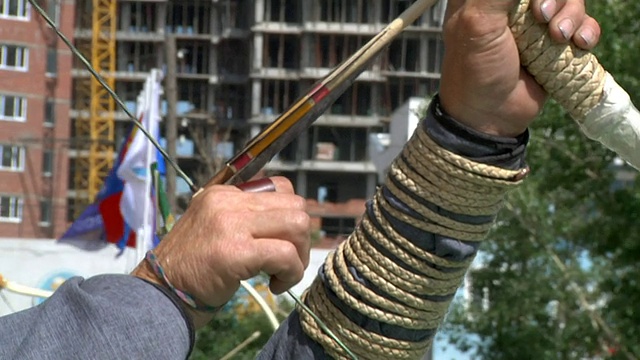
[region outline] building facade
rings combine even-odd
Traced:
[[[50,238],[59,234],[66,228],[66,222],[69,134],[69,112],[71,101],[71,53],[57,37],[55,33],[25,0],[0,0],[0,156],[0,234],[7,237]],[[72,0],[48,0],[41,3],[51,18],[59,23],[65,33],[73,34],[73,23],[62,19],[73,18],[75,9]]]
[[[167,56],[176,56],[178,137],[177,154],[181,165],[200,185],[211,173],[211,166],[227,159],[332,69],[363,45],[413,2],[404,0],[386,0],[374,2],[347,0],[241,0],[135,1],[121,0],[117,2],[116,49],[116,91],[132,111],[146,75],[153,68],[165,68]],[[339,240],[350,233],[364,209],[364,200],[373,193],[378,183],[376,168],[370,158],[370,136],[387,131],[392,112],[410,97],[431,95],[438,88],[440,63],[443,51],[440,29],[446,3],[442,2],[425,14],[383,53],[312,127],[281,152],[266,168],[267,174],[279,174],[292,179],[298,193],[308,199],[310,213],[315,218],[319,237]],[[91,35],[91,0],[77,0],[75,41],[88,40]],[[115,141],[121,141],[130,125],[123,113],[116,114]],[[73,72],[74,83],[87,78],[89,74],[77,63]],[[179,180],[176,191],[188,201],[188,188]],[[166,55],[166,42],[176,41],[176,54]],[[71,112],[72,119],[79,117],[76,109]]]

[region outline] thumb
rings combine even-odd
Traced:
[[[445,29],[445,38],[448,33],[467,39],[480,39],[493,38],[504,33],[508,26],[511,13],[516,7],[520,0],[449,0],[447,7]]]

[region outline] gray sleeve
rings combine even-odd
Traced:
[[[329,358],[321,346],[306,335],[302,329],[300,323],[300,318],[297,310],[294,310],[284,322],[280,326],[276,332],[262,350],[256,360],[280,360],[303,359],[327,359]]]
[[[40,360],[59,359],[69,360],[80,359],[138,359],[142,360],[185,359],[189,354],[192,333],[181,311],[170,298],[150,284],[135,277],[124,275],[102,275],[87,279],[77,278],[68,279],[48,300],[36,307],[0,318],[0,359],[36,359]]]

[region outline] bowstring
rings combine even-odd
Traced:
[[[192,180],[168,154],[128,109],[124,103],[114,90],[109,86],[101,75],[95,70],[91,64],[61,31],[35,0],[27,0],[47,23],[52,28],[56,34],[82,63],[91,74],[116,102],[128,117],[128,120],[134,124],[144,135],[160,153],[167,162],[174,168],[176,172],[189,186],[192,192],[197,192],[198,189]],[[327,326],[304,302],[304,301],[290,290],[286,290],[287,294],[306,312],[314,319],[321,329],[345,351],[352,359],[357,360],[358,358]]]

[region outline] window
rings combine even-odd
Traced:
[[[317,189],[317,199],[318,203],[322,204],[328,202],[338,202],[338,187],[337,183],[325,183],[320,185]]]
[[[47,49],[46,75],[49,76],[55,76],[57,73],[57,49],[51,47]]]
[[[51,199],[42,199],[40,202],[40,224],[43,225],[47,225],[51,224],[52,216],[52,203]]]
[[[28,59],[29,49],[26,47],[16,45],[2,44],[0,47],[0,69],[9,70],[15,70],[24,71],[28,70]]]
[[[0,17],[15,18],[19,19],[28,20],[29,16],[29,6],[27,0],[0,0]]]
[[[20,171],[24,170],[24,165],[25,151],[24,147],[8,145],[0,145],[0,158],[1,156],[0,170]]]
[[[281,80],[269,80],[271,79],[262,81],[263,93],[261,101],[261,109],[265,112],[273,114],[281,113],[292,104],[296,101],[299,95],[299,81]]]
[[[133,2],[129,3],[123,3],[121,11],[117,14],[123,14],[126,12],[127,14],[123,16],[119,16],[120,28],[121,30],[135,32],[152,32],[156,31],[157,17],[155,16],[157,5],[153,3]]]
[[[356,219],[349,217],[339,217],[333,218],[330,217],[326,218],[321,218],[321,229],[325,232],[325,236],[333,238],[347,237],[354,231],[356,224]]]
[[[293,69],[297,69],[299,66],[300,42],[298,37],[294,35],[280,34],[266,34],[265,37],[264,46],[263,67]]]
[[[212,10],[210,5],[205,2],[184,2],[175,1],[167,8],[167,31],[180,34],[206,34],[211,32],[211,22],[207,19],[210,19]],[[218,16],[220,23],[234,27],[238,23],[236,13],[231,11],[237,7],[236,2],[226,2],[225,8],[219,7],[220,9],[216,12]]]
[[[59,25],[60,17],[60,0],[48,0],[47,3],[47,7],[46,9],[48,17],[53,20],[55,25]]]
[[[15,96],[4,95],[0,95],[0,120],[15,121],[25,121],[26,119],[27,102],[26,98]]]
[[[268,0],[264,2],[265,6],[265,20],[268,22],[275,22],[298,23],[301,21],[301,16],[302,2],[295,0]]]
[[[390,70],[402,72],[419,72],[425,69],[420,69],[420,64],[418,60],[420,59],[420,48],[421,48],[419,39],[405,36],[393,42],[390,46],[387,52],[389,59],[388,63]]]
[[[52,176],[53,168],[53,158],[54,160],[53,152],[50,150],[45,150],[43,153],[43,157],[42,170],[43,176],[48,177]]]
[[[76,211],[76,199],[74,198],[67,198],[66,215],[66,219],[68,222],[72,222],[76,220],[77,216]]]
[[[45,104],[45,108],[44,125],[49,127],[54,125],[55,121],[55,103],[53,99],[47,99]]]
[[[315,18],[320,21],[344,23],[366,23],[374,21],[375,8],[362,0],[326,0],[321,2],[315,13]]]
[[[14,196],[8,196],[0,196],[0,221],[9,222],[20,222],[22,219],[22,210],[23,202],[22,198]]]

